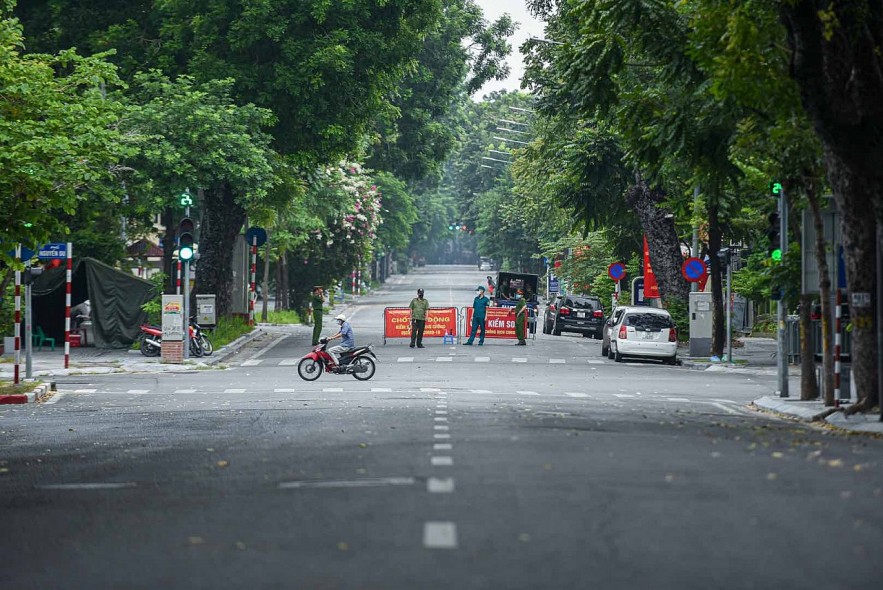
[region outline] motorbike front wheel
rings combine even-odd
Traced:
[[[317,360],[309,358],[306,358],[301,360],[298,366],[298,375],[304,380],[309,381],[313,381],[317,379],[321,376],[323,369],[322,364]]]
[[[146,341],[153,338],[147,334],[142,334],[140,338],[140,350],[142,354],[147,357],[154,357],[159,355],[161,351],[160,347],[157,346]]]
[[[208,337],[202,334],[200,341],[203,351],[204,356],[210,356],[213,352],[213,345]]]
[[[362,356],[353,360],[350,364],[355,367],[363,367],[367,370],[363,372],[354,372],[353,375],[355,379],[365,381],[371,379],[374,375],[376,370],[376,366],[373,360],[366,356]]]
[[[195,339],[190,339],[190,352],[191,356],[199,358],[203,356],[203,350],[202,345],[200,341],[194,338]]]

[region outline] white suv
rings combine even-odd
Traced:
[[[677,333],[675,325],[669,313],[664,310],[648,307],[626,307],[616,321],[610,328],[610,341],[609,358],[613,358],[616,362],[621,362],[624,357],[643,357],[659,359],[668,364],[677,364]]]

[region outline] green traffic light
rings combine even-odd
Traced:
[[[182,193],[180,196],[180,205],[184,207],[193,206],[193,201],[192,196],[188,193]]]
[[[188,261],[192,259],[194,255],[194,251],[192,247],[188,246],[183,246],[179,248],[179,256],[180,260],[184,261]]]
[[[780,262],[782,259],[782,250],[780,249],[774,249],[771,253],[771,257],[773,261]]]

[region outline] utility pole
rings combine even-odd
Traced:
[[[784,299],[781,293],[777,305],[777,381],[779,397],[784,398],[789,398],[788,367],[788,349],[786,339],[786,321],[787,317]],[[778,194],[779,223],[781,249],[783,260],[788,248],[788,213],[786,199],[786,193],[784,187],[780,187]]]
[[[698,257],[699,249],[698,230],[698,226],[694,221],[693,225],[692,236],[692,247],[691,256]],[[693,216],[696,217],[696,211],[698,207],[700,191],[700,187],[698,184],[694,187],[693,196]],[[697,292],[699,288],[698,282],[691,282],[691,292]]]
[[[25,275],[27,279],[25,282],[25,330],[26,358],[25,377],[30,380],[33,376],[32,359],[33,340],[32,333],[33,329],[32,324],[32,310],[31,287],[32,277],[30,276],[31,262],[29,259],[26,264]]]
[[[726,328],[727,354],[727,362],[733,364],[732,339],[732,278],[733,250],[730,246],[727,255],[727,279],[726,302]]]
[[[880,421],[883,422],[883,222],[878,218],[877,227],[877,245],[876,268],[876,310],[877,344],[878,402],[881,414]]]

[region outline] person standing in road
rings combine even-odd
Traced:
[[[314,326],[312,337],[312,345],[315,346],[319,344],[319,340],[321,336],[324,308],[323,310],[324,300],[324,294],[322,286],[315,286],[311,295],[312,311]]]
[[[463,345],[472,345],[479,327],[481,331],[478,346],[483,345],[486,327],[486,312],[487,308],[490,304],[490,300],[485,295],[485,288],[479,285],[476,290],[476,296],[473,302],[473,314],[469,339]]]
[[[525,335],[526,337],[527,311],[527,304],[524,297],[524,292],[522,289],[518,289],[515,297],[516,301],[515,310],[515,332],[518,340],[517,345],[526,345]]]
[[[490,296],[492,297],[494,296],[494,292],[496,285],[491,276],[489,275],[486,277]]]
[[[409,307],[411,311],[411,335],[410,348],[424,348],[422,343],[426,319],[429,309],[429,303],[424,297],[424,291],[422,288],[417,290],[417,297],[411,300]]]

